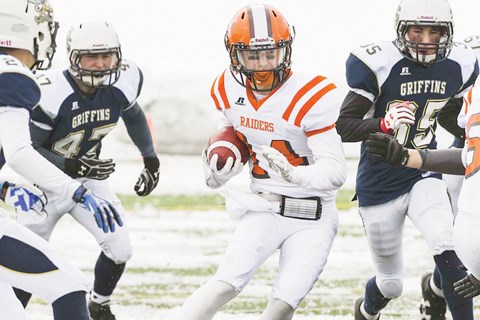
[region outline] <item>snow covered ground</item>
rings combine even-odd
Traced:
[[[229,219],[224,211],[170,211],[158,210],[152,207],[146,207],[128,212],[128,224],[135,253],[118,287],[113,300],[113,308],[119,320],[173,320],[177,309],[192,292],[212,276],[235,228],[236,222]],[[354,209],[340,212],[340,228],[327,265],[317,284],[301,305],[295,318],[305,320],[322,319],[329,320],[352,319],[352,310],[355,299],[362,294],[365,283],[374,273],[360,218]],[[403,296],[392,302],[381,319],[418,319],[418,306],[420,299],[420,279],[424,271],[433,268],[433,262],[425,241],[407,220],[404,237],[405,259],[405,287]],[[257,318],[267,300],[277,270],[278,254],[274,254],[259,270],[254,278],[241,295],[226,306],[215,319],[235,320],[252,320]],[[161,181],[155,194],[195,194],[213,192],[203,185],[203,174],[199,159],[195,156],[174,156],[160,155],[162,163]],[[66,217],[60,221],[52,239],[53,245],[66,257],[85,272],[93,282],[92,269],[99,252],[93,238],[70,218]],[[117,153],[125,147],[126,155],[117,159],[117,170],[111,180],[111,185],[117,192],[130,194],[141,166],[138,160],[128,151],[128,146],[116,145]],[[27,309],[31,319],[40,320],[52,319],[50,307],[38,299],[34,299]],[[248,181],[246,174],[233,182],[236,187],[245,188]],[[354,174],[353,168],[349,177],[350,182]],[[350,166],[354,167],[356,161],[351,161]]]

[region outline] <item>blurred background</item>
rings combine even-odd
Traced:
[[[210,99],[210,88],[213,81],[230,63],[223,42],[226,28],[235,12],[251,2],[243,0],[206,0],[202,1],[188,0],[166,1],[138,0],[134,1],[94,0],[71,1],[51,0],[57,19],[61,25],[58,37],[58,50],[53,67],[64,68],[68,65],[65,47],[65,38],[70,26],[83,20],[92,18],[105,20],[113,24],[119,34],[124,57],[133,60],[144,72],[144,89],[138,101],[151,118],[158,152],[166,154],[199,154],[211,133],[215,130],[217,113]],[[310,1],[272,0],[255,2],[273,5],[284,14],[291,25],[295,26],[297,36],[293,44],[293,69],[312,69],[332,79],[345,94],[348,89],[344,77],[346,60],[350,51],[357,46],[378,41],[395,39],[394,16],[399,0],[342,0],[328,1],[324,0]],[[480,33],[480,1],[450,0],[455,20],[455,37],[458,42],[474,33]],[[129,141],[120,125],[112,134],[115,139],[125,142]],[[347,156],[356,156],[358,144],[345,144]],[[451,139],[447,137],[440,145],[449,145]]]

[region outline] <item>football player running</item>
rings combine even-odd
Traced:
[[[292,72],[291,65],[293,30],[279,11],[268,5],[261,4],[246,6],[236,13],[227,29],[225,43],[231,62],[230,67],[215,79],[210,93],[222,119],[218,127],[233,126],[237,133],[249,147],[251,156],[249,163],[252,193],[224,189],[228,214],[240,219],[236,232],[213,279],[198,289],[185,303],[176,318],[183,320],[211,320],[221,307],[239,294],[262,263],[280,248],[279,270],[268,304],[259,319],[291,320],[298,305],[311,289],[325,266],[337,230],[338,215],[335,203],[336,191],[346,180],[346,165],[340,138],[335,130],[340,104],[338,91],[333,83],[325,77],[314,73]],[[215,156],[210,164],[204,155],[206,182],[211,188],[219,188],[242,170],[241,159],[227,162],[231,170],[217,170]]]
[[[456,293],[467,298],[471,298],[480,294],[480,258],[480,240],[478,230],[480,226],[479,211],[480,206],[477,199],[479,178],[480,159],[478,155],[480,144],[480,86],[476,85],[467,92],[464,99],[463,107],[458,119],[459,126],[466,129],[466,141],[464,149],[430,150],[424,150],[408,149],[399,144],[397,140],[392,137],[379,133],[370,136],[366,143],[366,152],[376,159],[397,166],[403,165],[407,167],[464,176],[458,203],[458,212],[455,219],[454,232],[454,242],[456,250],[464,265],[471,273],[467,276],[454,284]]]
[[[446,0],[402,0],[398,7],[395,20],[397,39],[392,42],[383,42],[367,45],[352,51],[346,63],[346,77],[351,90],[347,95],[342,106],[337,126],[344,142],[365,141],[369,133],[383,132],[396,137],[400,144],[417,149],[436,149],[435,133],[437,112],[452,98],[461,98],[478,76],[478,65],[472,49],[464,45],[453,45],[453,18],[450,6]],[[454,319],[473,319],[472,300],[454,294],[453,283],[465,277],[466,273],[456,267],[461,264],[454,250],[453,239],[453,216],[445,184],[438,173],[398,167],[375,161],[365,155],[363,143],[356,182],[356,190],[359,202],[359,211],[363,221],[376,273],[366,284],[365,295],[355,302],[355,320],[377,319],[390,300],[400,296],[403,289],[402,229],[407,215],[427,241],[431,249],[436,267],[436,278],[427,272],[422,279],[422,294],[424,301],[421,309],[422,317],[428,319],[445,319],[446,301]]]
[[[40,100],[40,89],[31,70],[48,69],[55,52],[55,40],[58,24],[53,18],[53,10],[47,0],[3,0],[0,12],[0,135],[1,145],[0,168],[6,163],[14,170],[74,207],[82,218],[103,229],[114,231],[115,222],[121,225],[122,221],[111,204],[88,191],[81,183],[70,178],[54,166],[32,148],[29,127],[30,113]],[[26,313],[21,303],[15,296],[12,286],[33,293],[52,304],[54,319],[89,320],[86,302],[87,280],[83,273],[54,252],[48,243],[26,228],[7,218],[5,214],[0,214],[0,319],[26,320]],[[45,211],[46,198],[44,193],[34,186],[15,184],[3,180],[0,184],[0,199],[15,207],[19,217],[30,215],[44,217],[49,213]]]
[[[141,91],[143,77],[139,68],[131,61],[123,60],[118,34],[111,24],[101,21],[92,20],[83,22],[71,27],[67,37],[67,47],[70,65],[68,70],[55,70],[42,74],[38,79],[41,85],[42,97],[39,107],[33,109],[31,131],[33,146],[46,158],[70,176],[80,181],[96,193],[112,202],[125,223],[125,212],[117,196],[113,193],[106,180],[113,171],[115,165],[111,159],[99,159],[101,140],[114,128],[121,117],[125,124],[129,135],[141,153],[145,167],[134,188],[138,196],[147,196],[156,187],[159,177],[159,161],[154,149],[151,135],[144,113],[136,100]],[[126,263],[132,256],[132,250],[127,228],[117,228],[115,233],[107,234],[97,229],[90,219],[86,219],[76,208],[62,198],[44,190],[49,199],[46,209],[49,214],[45,220],[40,221],[27,215],[18,218],[20,222],[45,239],[49,239],[56,224],[64,214],[69,213],[94,236],[100,246],[101,251],[94,269],[95,279],[88,306],[91,318],[104,320],[115,319],[109,304],[113,292],[124,271]],[[25,302],[28,296],[21,299]]]

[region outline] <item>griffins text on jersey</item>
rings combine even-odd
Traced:
[[[92,122],[109,121],[110,119],[110,109],[102,109],[85,111],[77,115],[72,118],[72,129],[74,129],[79,126],[85,124],[94,123]]]
[[[433,80],[419,80],[406,82],[400,84],[400,92],[401,96],[408,96],[416,94],[432,93],[441,94],[445,94],[447,85],[447,81]]]

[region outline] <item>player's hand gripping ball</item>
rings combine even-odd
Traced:
[[[241,159],[241,163],[245,164],[249,160],[250,156],[250,152],[248,147],[238,136],[232,126],[228,126],[217,130],[209,139],[207,149],[207,159],[210,161],[214,155],[217,155],[217,170],[222,170],[230,157],[234,160],[230,163],[235,163],[236,159]]]

